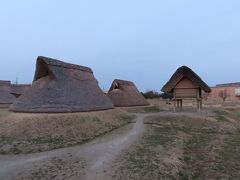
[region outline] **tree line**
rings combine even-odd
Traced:
[[[149,90],[145,92],[142,92],[142,95],[147,99],[161,98],[164,99],[172,99],[173,95],[170,93],[163,93],[151,90]]]

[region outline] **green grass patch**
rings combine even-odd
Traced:
[[[150,179],[176,179],[174,174],[172,172],[173,167],[169,164],[164,164],[162,159],[163,153],[163,149],[168,149],[175,140],[176,140],[178,132],[171,128],[160,127],[156,127],[152,125],[146,125],[147,132],[146,130],[143,137],[138,144],[134,146],[134,150],[127,152],[123,157],[119,157],[124,161],[118,168],[113,178],[114,179],[141,179],[145,180]],[[162,163],[161,167],[158,166]]]
[[[237,121],[240,121],[240,110],[235,108],[226,108],[222,109],[216,109],[213,111],[216,115],[216,119],[221,122],[225,122],[229,120],[226,118],[230,118],[233,119]]]
[[[229,116],[229,113],[227,111],[221,110],[214,110],[214,112],[216,115],[216,119],[221,122],[226,122],[229,120],[225,117]]]
[[[144,121],[147,127],[146,131],[141,141],[125,154],[119,164],[121,164],[114,178],[117,179],[151,179],[155,180],[160,179],[225,179],[238,179],[240,175],[240,131],[235,131],[235,126],[231,126],[231,121],[227,121],[227,123],[221,123],[224,120],[214,121],[210,118],[194,118],[180,115],[168,116],[159,116],[155,115],[147,118]],[[227,116],[231,115],[231,112],[219,110],[218,112],[218,116]],[[232,130],[228,128],[233,127]]]
[[[227,108],[228,114],[229,117],[238,121],[240,121],[240,110],[238,109],[230,109],[232,110],[228,109]]]
[[[188,140],[184,143],[184,147],[183,162],[184,166],[183,170],[179,172],[179,176],[183,179],[206,179],[206,171],[205,167],[209,165],[207,161],[212,159],[211,158],[213,157],[209,157],[209,151],[210,153],[213,149],[208,143],[211,138],[208,135],[201,133],[202,134],[196,133],[192,134],[190,134],[190,136]],[[211,168],[213,167],[209,167],[209,169]]]
[[[219,171],[220,172],[224,174],[225,174],[226,179],[228,179],[233,178],[231,179],[237,178],[237,180],[240,176],[240,134],[240,129],[237,129],[235,133],[231,134],[225,138],[223,147],[219,153],[219,162],[217,167]]]

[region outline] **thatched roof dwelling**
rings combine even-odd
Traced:
[[[178,68],[176,72],[175,72],[167,83],[163,86],[162,91],[168,93],[172,92],[173,90],[181,80],[186,79],[190,80],[195,86],[200,88],[206,92],[208,93],[211,92],[211,88],[193,71],[188,67],[187,66],[183,66],[179,68]]]
[[[149,104],[145,98],[143,96],[138,90],[134,83],[129,81],[121,80],[115,79],[117,80],[114,80],[107,94],[108,96],[112,101],[115,106],[119,107],[138,106],[142,106],[149,105]]]
[[[2,81],[1,79],[0,84],[0,104],[9,104],[13,103],[16,98],[10,93],[11,91],[11,82],[9,81]]]
[[[177,108],[181,108],[182,110],[182,101],[185,99],[193,99],[197,100],[197,106],[200,111],[202,108],[202,92],[206,92],[207,93],[211,92],[211,90],[209,86],[194,72],[189,68],[187,66],[183,66],[179,68],[178,68],[176,72],[175,72],[167,83],[163,86],[162,91],[166,93],[170,93],[173,94],[174,107],[174,111],[176,106],[175,100],[177,103]]]
[[[37,58],[36,69],[34,78],[33,83],[30,89],[15,102],[11,107],[11,111],[26,112],[73,112],[88,111],[103,110],[113,108],[113,105],[110,100],[101,90],[98,85],[97,81],[94,77],[93,72],[90,68],[82,66],[70,64],[57,60],[41,56]]]

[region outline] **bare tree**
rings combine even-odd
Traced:
[[[229,98],[229,94],[228,94],[226,89],[222,90],[220,90],[218,96],[219,94],[219,96],[223,101],[224,103],[226,100],[228,96]]]
[[[210,93],[207,93],[203,92],[202,94],[202,98],[206,101],[207,101],[210,95]]]

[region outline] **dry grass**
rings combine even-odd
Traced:
[[[174,149],[176,144],[175,142],[176,138],[176,133],[168,129],[153,127],[148,126],[144,135],[141,141],[135,145],[129,150],[124,152],[122,156],[117,160],[117,163],[115,175],[112,179],[141,179],[145,180],[152,179],[159,179],[159,177],[168,179],[172,179],[173,175],[169,172],[175,171],[175,166],[171,166],[172,163],[178,155],[176,154],[171,154],[175,156],[167,159],[166,157],[170,157],[170,151]]]
[[[60,157],[55,157],[51,159],[43,164],[40,162],[34,163],[33,167],[32,167],[31,171],[27,172],[19,173],[15,179],[19,179],[20,176],[21,178],[22,179],[32,179],[36,180],[57,179],[67,179],[76,178],[80,179],[80,178],[84,173],[84,169],[86,165],[86,163],[84,159],[75,157],[73,158],[71,154]]]
[[[38,114],[16,113],[10,112],[6,109],[0,109],[0,154],[9,154],[30,153],[37,152],[46,151],[58,148],[73,146],[87,141],[112,130],[120,127],[130,122],[133,118],[133,116],[122,110],[113,110],[93,112],[83,113],[54,114]]]
[[[113,179],[150,179],[154,180],[161,179],[240,179],[240,173],[240,117],[238,109],[218,109],[215,118],[209,117],[201,118],[184,115],[153,116],[149,117],[145,120],[146,130],[141,140],[134,145],[128,150],[124,152],[118,160],[117,159],[116,172]],[[218,116],[224,116],[224,120],[220,118]]]
[[[159,106],[146,106],[142,107],[135,107],[121,108],[130,113],[155,113],[163,111]]]

